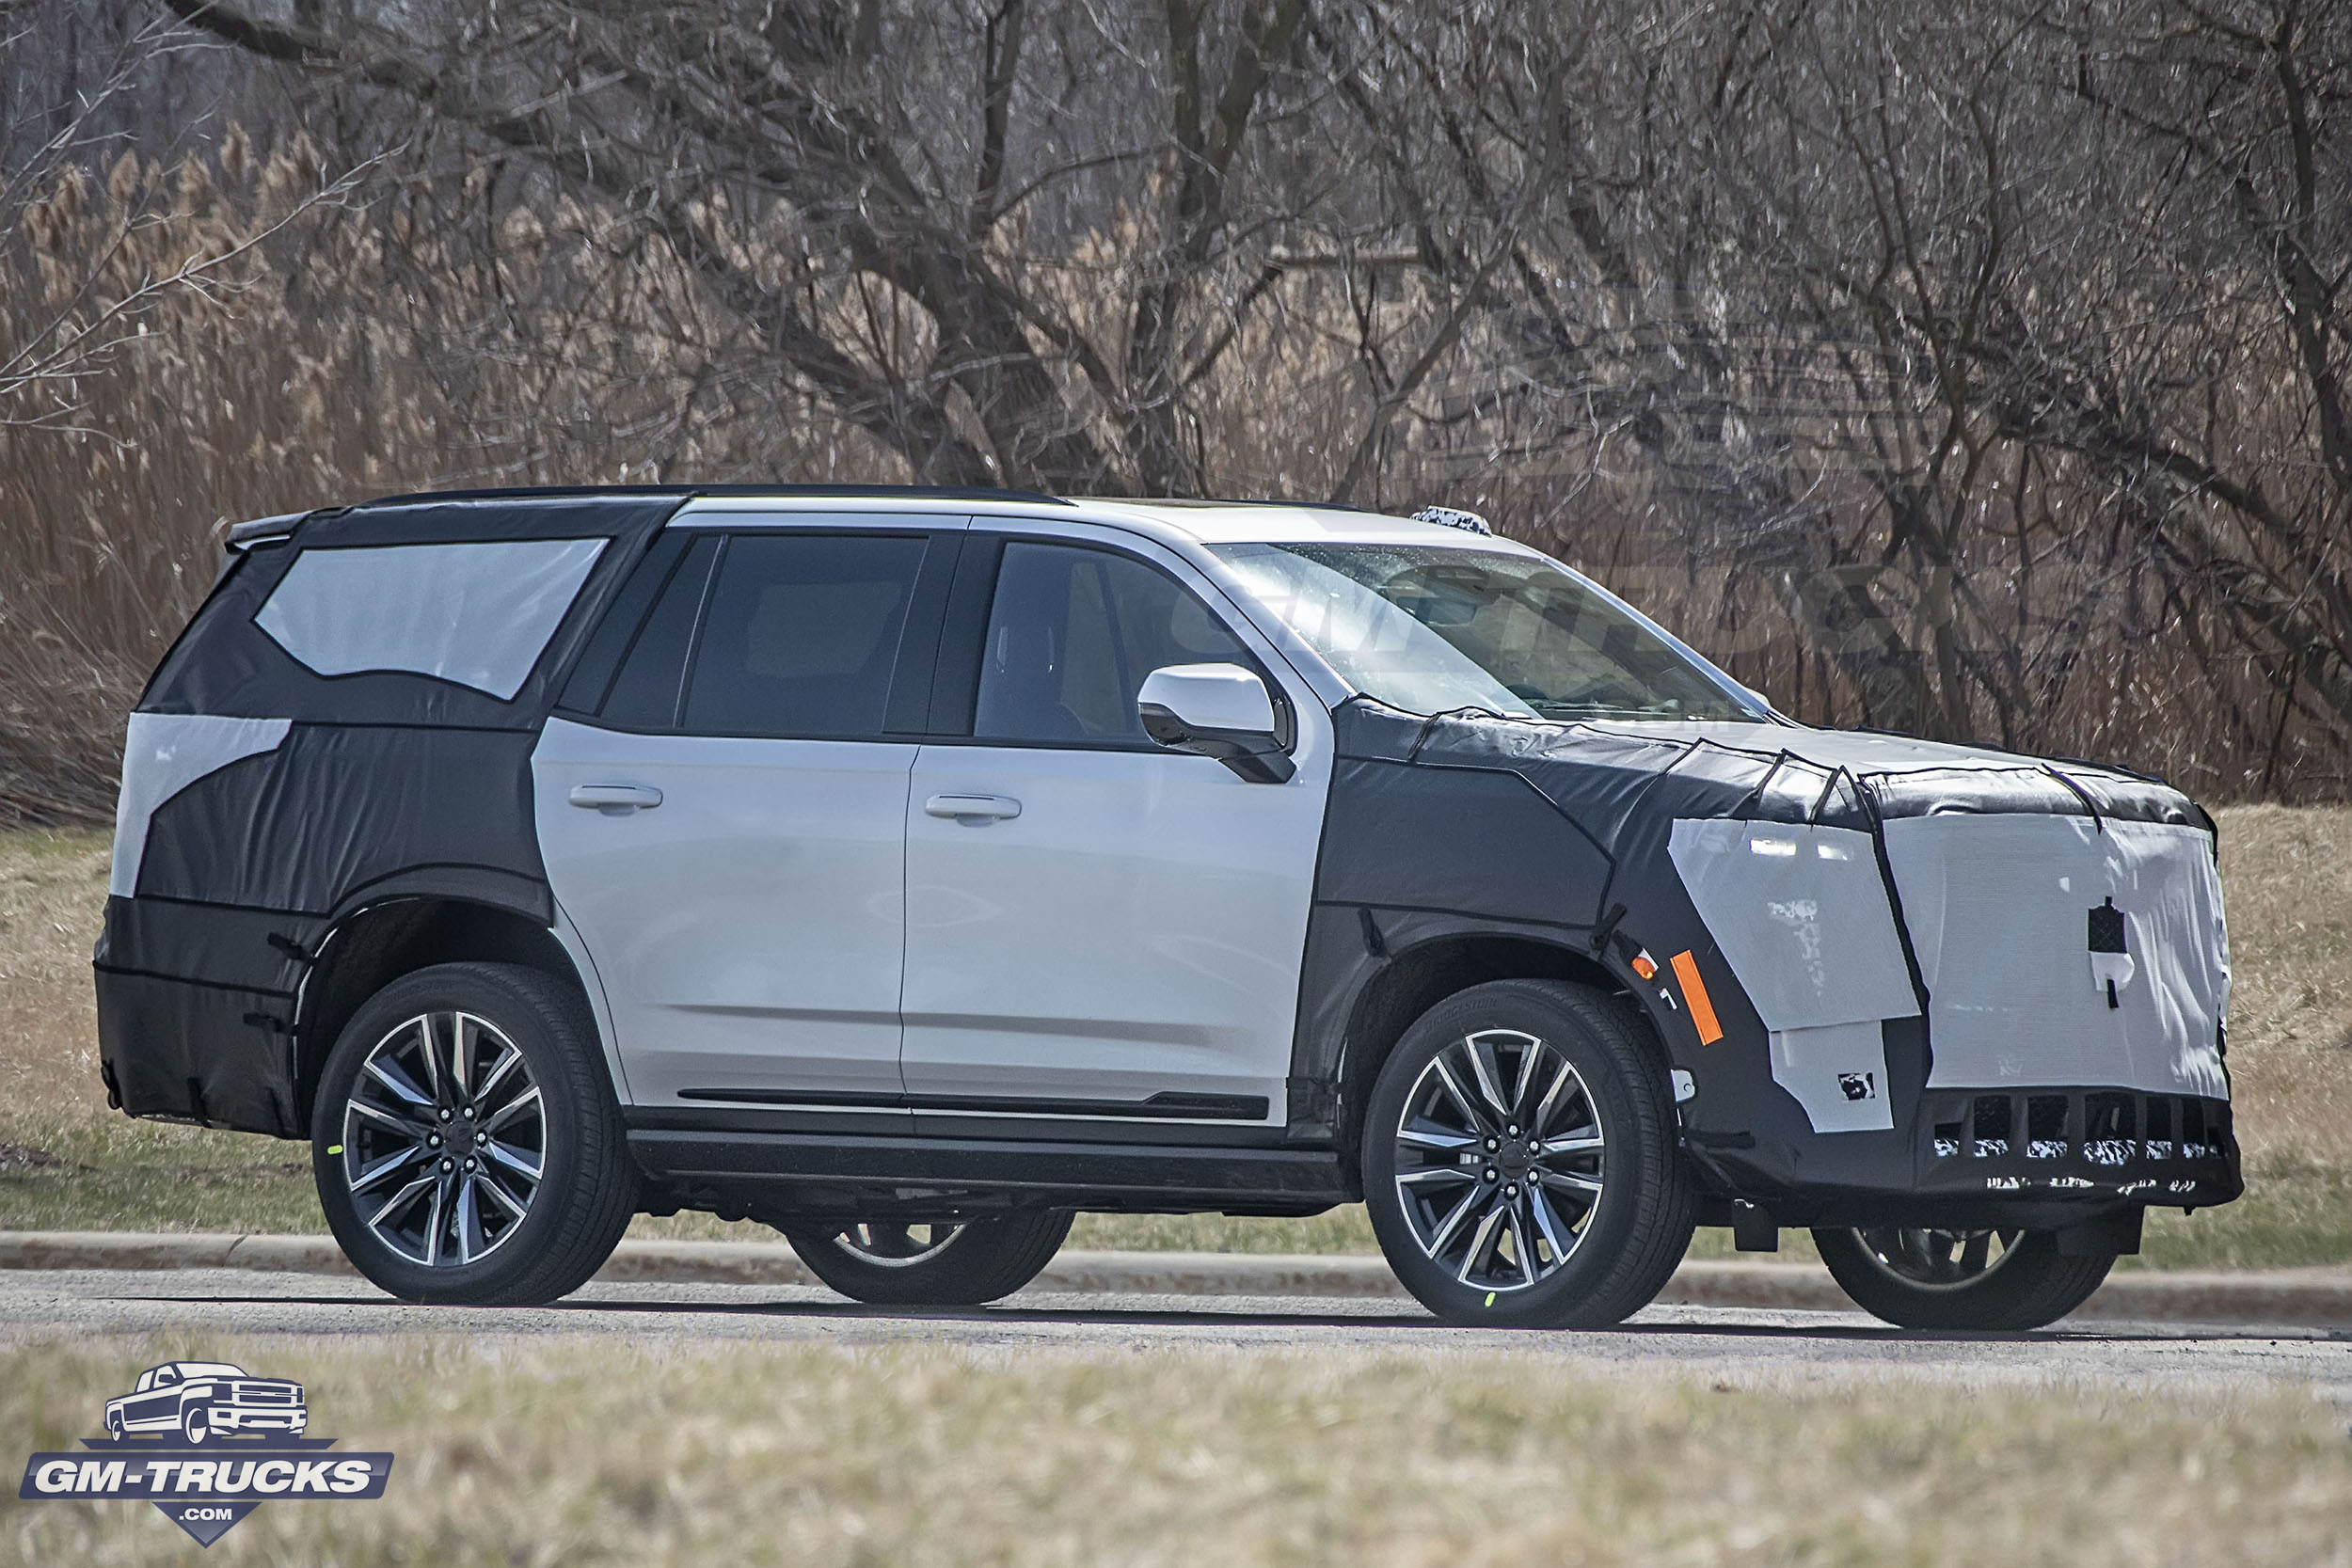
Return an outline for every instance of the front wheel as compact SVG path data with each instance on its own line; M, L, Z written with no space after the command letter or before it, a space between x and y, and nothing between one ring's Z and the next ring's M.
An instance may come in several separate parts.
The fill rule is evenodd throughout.
M1075 1218L1072 1210L1043 1210L964 1222L873 1221L836 1225L825 1221L779 1217L771 1222L787 1236L798 1257L829 1287L862 1303L900 1306L974 1306L1010 1294L1029 1283L1057 1254Z
M200 1402L188 1404L183 1410L182 1428L184 1440L191 1446L199 1446L205 1443L212 1434L207 1407Z
M2060 1253L2054 1233L2009 1229L1941 1229L1927 1227L1816 1229L1813 1234L1821 1259L1847 1294L1865 1310L1897 1326L1927 1330L2015 1332L2046 1326L2081 1306L2101 1285L2114 1262L2113 1255L2072 1257Z
M1597 1328L1620 1322L1653 1300L1687 1250L1693 1226L1695 1189L1679 1150L1670 1084L1645 1023L1619 1000L1590 987L1550 981L1509 980L1476 986L1439 1002L1408 1029L1382 1068L1365 1113L1361 1163L1366 1207L1384 1253L1403 1284L1430 1310L1452 1323Z

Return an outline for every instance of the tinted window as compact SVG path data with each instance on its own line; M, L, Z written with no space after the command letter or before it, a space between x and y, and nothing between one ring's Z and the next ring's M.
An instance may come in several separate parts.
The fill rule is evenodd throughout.
M780 534L739 535L728 541L702 624L688 685L683 726L693 733L841 737L878 736L882 732L893 670L928 542L920 537Z
M599 709L642 625L695 536L672 530L658 536L606 610L583 645L558 704L560 709L593 714Z
M1151 671L1168 665L1226 661L1255 667L1256 662L1205 605L1168 575L1125 556L1079 547L1016 542L1005 547L983 651L974 730L977 738L1026 742L1127 743L1150 747L1136 714L1136 694Z
M686 660L720 538L707 535L698 539L668 582L635 638L600 712L612 724L633 729L664 730L675 727Z

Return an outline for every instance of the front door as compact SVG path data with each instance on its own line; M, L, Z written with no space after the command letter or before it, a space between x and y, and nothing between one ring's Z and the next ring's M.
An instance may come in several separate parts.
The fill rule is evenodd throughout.
M877 519L862 528L739 530L704 535L687 551L593 715L550 720L533 759L537 824L551 885L602 980L629 1096L638 1104L807 1105L902 1115L899 1066L904 817L914 740L890 736L891 692L902 661L927 698L930 647L956 540Z
M1329 764L1327 724L1301 684L1286 695L1315 721L1297 749L1298 774L1286 784L1248 784L1215 760L1161 750L1141 732L1134 703L1144 675L1163 665L1228 660L1269 671L1279 663L1163 563L1075 543L1016 539L1003 543L978 657L967 740L927 742L915 763L906 805L908 918L903 1072L919 1128L1084 1136L1116 1123L1281 1121L1303 946ZM993 553L976 532L966 562Z

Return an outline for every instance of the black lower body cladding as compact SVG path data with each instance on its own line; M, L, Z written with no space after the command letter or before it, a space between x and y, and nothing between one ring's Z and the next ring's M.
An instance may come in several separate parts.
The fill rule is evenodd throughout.
M94 964L102 1069L111 1102L134 1116L166 1117L291 1137L301 1133L294 1047L295 996L302 972L296 955L308 952L324 922L274 911L221 908L173 900L110 898Z
M96 973L101 1067L111 1102L132 1116L175 1119L283 1137L302 1136L296 1099L294 1044L290 1031L292 996L102 969Z

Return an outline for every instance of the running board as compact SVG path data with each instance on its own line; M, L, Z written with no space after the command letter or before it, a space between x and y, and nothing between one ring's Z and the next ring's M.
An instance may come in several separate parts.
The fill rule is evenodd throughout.
M634 1129L628 1133L629 1148L648 1176L674 1185L711 1184L733 1188L777 1183L796 1185L921 1187L1041 1195L1200 1201L1202 1205L1339 1203L1351 1200L1340 1157L1333 1151L1065 1142L854 1136L830 1134Z

